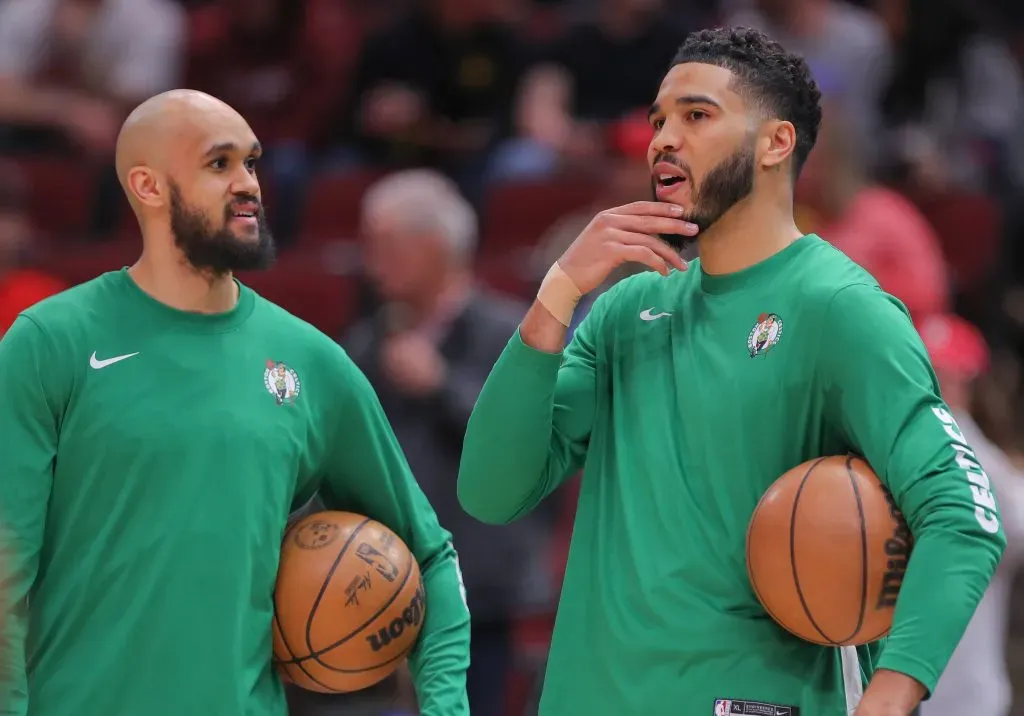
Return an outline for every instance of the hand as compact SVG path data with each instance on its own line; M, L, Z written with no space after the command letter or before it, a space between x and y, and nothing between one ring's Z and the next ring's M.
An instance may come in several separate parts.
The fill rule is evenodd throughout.
M119 118L114 109L102 102L86 98L82 98L74 101L67 111L66 118L66 128L71 137L86 151L97 156L106 156L114 151L120 127Z
M381 349L380 358L384 374L396 387L410 395L419 396L429 395L437 391L444 382L447 366L434 344L419 334L409 332L393 335L387 339Z
M681 219L683 208L669 203L642 201L604 211L596 215L558 260L558 264L583 295L601 285L615 268L627 262L641 263L665 276L671 269L686 270L686 264L676 251L657 234L695 236L699 227Z
M880 669L874 675L856 711L854 716L909 716L927 693L924 686L911 677L891 670Z

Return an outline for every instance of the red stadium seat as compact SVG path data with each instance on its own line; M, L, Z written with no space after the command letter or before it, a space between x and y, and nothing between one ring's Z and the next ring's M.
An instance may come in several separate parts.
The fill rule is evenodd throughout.
M368 170L335 174L327 173L314 178L307 200L300 241L305 244L318 244L328 240L350 240L355 238L358 230L360 215L360 204L363 194L369 186L383 175L378 171Z
M594 183L577 179L563 180L536 182L516 182L497 185L489 191L485 204L481 245L488 251L533 245L544 231L551 227L559 218L594 202L601 187Z
M16 159L17 166L23 172L29 191L28 208L33 224L45 233L56 235L80 234L86 227L96 187L94 172L83 163L68 159L53 158Z
M325 270L323 252L318 249L291 251L282 255L275 266L268 271L240 274L239 279L265 298L281 306L294 315L310 323L332 338L338 338L354 319L357 306L358 284L354 277L336 275Z
M976 289L988 278L990 270L998 259L1002 238L1002 217L997 201L984 195L955 191L920 199L916 202L938 235L944 252L950 264L953 282L958 292L968 293Z
M44 257L46 270L71 285L82 283L92 279L105 272L119 270L134 263L140 254L141 248L138 239L128 239L105 243L64 245L52 246Z

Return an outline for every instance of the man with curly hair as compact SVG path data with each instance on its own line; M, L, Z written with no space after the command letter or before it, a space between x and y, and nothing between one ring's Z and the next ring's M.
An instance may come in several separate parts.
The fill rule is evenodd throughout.
M487 523L519 519L581 467L585 471L540 710L541 716L711 716L715 714L764 714L775 716L907 716L934 687L995 570L1006 542L987 479L942 399L926 353L903 304L880 290L873 278L820 237L801 233L793 218L793 185L815 142L821 118L820 93L804 61L757 31L737 28L702 31L688 36L667 71L649 115L654 134L648 152L655 199L600 212L552 267L483 389L466 433L458 491L464 509ZM891 491L916 541L887 641L856 648L826 648L798 640L770 619L752 592L745 568L745 531L758 499L781 474L808 459L848 452L864 455ZM563 352L565 335L578 301L625 261L653 269L625 279L600 296ZM700 257L687 266L676 251L695 236Z

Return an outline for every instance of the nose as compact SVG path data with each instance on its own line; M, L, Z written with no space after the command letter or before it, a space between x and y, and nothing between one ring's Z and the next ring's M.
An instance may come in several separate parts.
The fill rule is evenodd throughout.
M662 127L652 138L649 150L649 156L652 157L662 153L673 153L679 151L682 145L682 139L679 132L672 125L672 123L666 122Z
M255 172L243 167L238 171L233 179L231 190L235 194L260 196L260 186L257 178Z

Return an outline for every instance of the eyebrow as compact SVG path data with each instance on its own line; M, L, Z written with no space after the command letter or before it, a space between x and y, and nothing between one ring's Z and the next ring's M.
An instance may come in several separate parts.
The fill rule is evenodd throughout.
M706 95L691 94L678 97L675 101L676 106L683 105L703 104L718 108L722 107L719 103ZM648 119L660 112L660 105L656 102L649 107L648 115Z
M237 152L240 146L233 142L223 142L214 145L208 149L203 156L208 157L218 154ZM253 154L262 152L262 147L260 142L256 141L252 143L249 154Z

